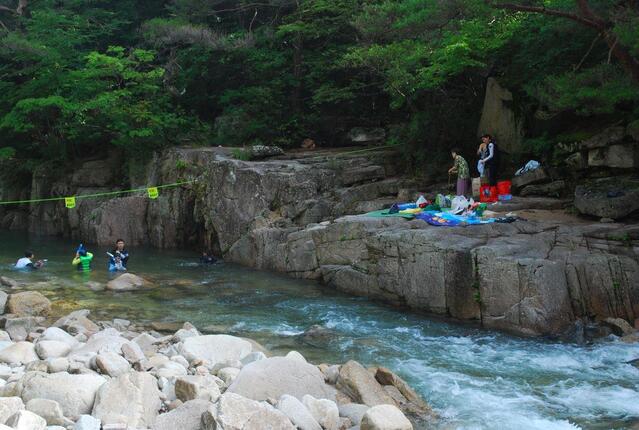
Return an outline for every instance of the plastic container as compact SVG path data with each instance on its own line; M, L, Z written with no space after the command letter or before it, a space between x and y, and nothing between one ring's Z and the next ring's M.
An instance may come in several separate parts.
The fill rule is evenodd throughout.
M511 184L512 184L510 180L507 180L503 181L497 182L497 191L498 195L510 195L511 193Z
M497 187L486 185L482 185L480 189L480 202L489 203L498 201Z
M498 196L498 200L501 201L507 201L512 200L512 195L510 194L499 194Z

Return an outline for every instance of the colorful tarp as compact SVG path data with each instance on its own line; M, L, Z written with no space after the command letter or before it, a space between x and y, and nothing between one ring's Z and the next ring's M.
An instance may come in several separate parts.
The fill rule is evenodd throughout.
M452 227L462 225L472 225L487 224L495 222L495 219L490 218L485 220L475 216L464 216L443 212L423 212L423 213L416 215L416 219L421 219L431 225L438 226L447 226Z
M365 216L375 218L401 217L407 219L412 219L411 220L415 218L415 214L401 213L389 213L389 209L382 209L384 210L380 210L371 212L365 214Z

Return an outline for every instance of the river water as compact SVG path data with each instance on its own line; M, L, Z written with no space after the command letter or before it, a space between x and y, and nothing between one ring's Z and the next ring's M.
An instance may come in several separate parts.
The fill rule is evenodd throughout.
M163 321L190 321L200 328L208 326L253 338L278 354L298 349L311 362L341 363L353 358L367 365L384 365L399 373L428 400L442 417L437 429L628 429L639 420L639 370L625 362L639 357L639 345L624 344L613 337L585 346L518 338L490 331L433 320L418 314L392 308L347 296L313 282L301 281L223 263L205 267L197 265L198 253L130 248L129 270L150 280L154 286L141 291L125 293L93 291L86 287L86 281L107 283L106 248L88 247L95 255L94 271L87 276L76 273L70 263L78 244L51 238L28 238L24 235L0 232L0 274L28 283L28 288L39 290L53 302L57 314L81 308L91 309L94 321L120 317L140 322ZM16 272L10 267L26 248L33 250L37 257L49 259L46 269L30 273ZM310 339L300 335L312 325L320 325L330 330L330 336Z

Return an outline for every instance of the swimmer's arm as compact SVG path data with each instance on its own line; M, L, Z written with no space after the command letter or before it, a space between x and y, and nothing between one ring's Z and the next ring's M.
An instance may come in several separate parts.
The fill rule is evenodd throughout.
M80 259L79 257L75 257L72 262L72 265L76 265L80 264Z

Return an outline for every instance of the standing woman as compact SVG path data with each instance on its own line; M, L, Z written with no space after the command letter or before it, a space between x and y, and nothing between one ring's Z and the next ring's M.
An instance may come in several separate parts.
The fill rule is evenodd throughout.
M479 160L479 164L483 165L485 175L488 176L489 186L497 186L497 180L499 157L497 145L491 135L487 134L482 137L482 143L480 146L480 151L484 144L486 148L487 155Z

